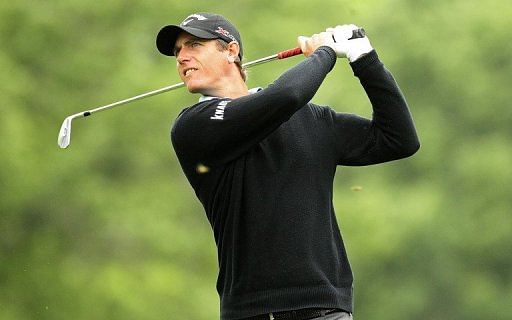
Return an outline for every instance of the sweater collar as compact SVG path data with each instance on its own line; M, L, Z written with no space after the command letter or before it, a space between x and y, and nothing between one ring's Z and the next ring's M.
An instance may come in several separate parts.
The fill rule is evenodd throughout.
M221 99L221 97L209 96L202 96L199 98L199 102L209 101L210 100L217 99ZM249 94L252 94L257 92L263 89L260 87L254 87L256 88L249 89Z

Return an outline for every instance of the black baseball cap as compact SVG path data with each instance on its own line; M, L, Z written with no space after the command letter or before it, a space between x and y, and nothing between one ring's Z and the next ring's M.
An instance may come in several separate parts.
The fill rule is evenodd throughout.
M190 15L186 18L178 25L168 25L163 27L159 32L156 39L156 44L159 51L161 53L168 56L174 56L174 47L178 34L183 31L203 39L221 39L229 43L233 41L238 42L240 49L239 56L241 61L243 55L241 37L235 26L222 16L217 14L207 13L196 13Z

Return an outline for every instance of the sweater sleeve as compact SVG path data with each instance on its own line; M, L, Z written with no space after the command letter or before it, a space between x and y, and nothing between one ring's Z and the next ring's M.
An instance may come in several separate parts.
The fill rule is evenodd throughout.
M394 78L379 59L377 52L373 51L351 64L354 75L358 77L371 103L373 110L372 120L346 113L337 113L331 109L335 133L335 140L338 164L343 165L358 166L375 164L407 157L415 153L419 148L419 142L412 118L406 101Z
M328 47L320 47L310 56L294 67L288 70L267 88L256 93L234 99L215 99L199 103L183 111L174 123L171 133L171 138L175 151L180 159L192 165L200 163L210 167L226 163L239 157L266 137L286 121L298 110L309 102L317 91L325 77L335 64L336 56L333 50Z

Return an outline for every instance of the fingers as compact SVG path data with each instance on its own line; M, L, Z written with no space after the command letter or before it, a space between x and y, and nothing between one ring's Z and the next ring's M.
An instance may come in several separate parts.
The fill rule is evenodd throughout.
M320 32L322 33L312 35L311 37L299 36L298 39L298 43L302 51L306 57L310 55L318 48L322 46L327 46L334 47L334 42L332 34L328 32Z
M301 49L303 53L306 51L306 41L310 38L303 36L299 36L297 40L298 41L298 45Z

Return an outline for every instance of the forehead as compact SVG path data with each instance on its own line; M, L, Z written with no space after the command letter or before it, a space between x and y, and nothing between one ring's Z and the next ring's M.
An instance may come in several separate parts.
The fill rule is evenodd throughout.
M195 36L186 32L183 31L178 34L178 35L175 42L175 48L179 48L185 43L189 41L198 41L205 42L209 39L203 39Z

